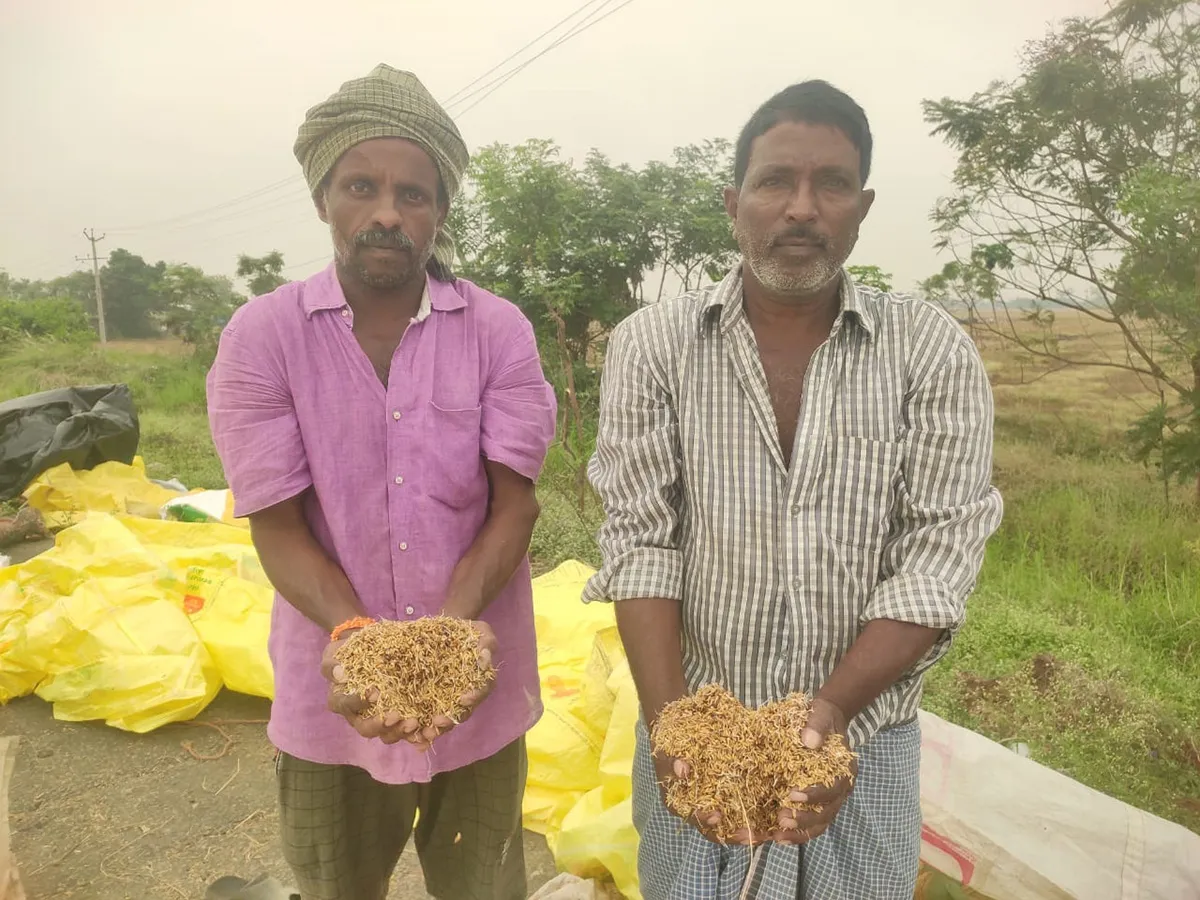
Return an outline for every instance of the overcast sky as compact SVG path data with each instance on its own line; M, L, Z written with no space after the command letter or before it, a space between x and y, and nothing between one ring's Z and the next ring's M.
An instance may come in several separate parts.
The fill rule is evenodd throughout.
M108 231L102 250L124 247L147 258L190 263L231 275L238 253L284 252L291 277L302 278L326 264L329 238L306 197L291 145L307 108L381 61L413 72L443 101L579 6L581 0L163 0L0 0L0 267L19 277L45 278L68 273L88 248L82 228ZM593 147L634 166L669 155L673 147L717 136L732 139L756 106L787 83L824 77L853 95L868 112L876 142L873 184L879 196L852 262L881 265L905 289L941 267L929 234L928 210L949 185L954 158L922 121L920 103L925 98L964 97L1018 71L1018 52L1057 19L1102 12L1102 0L862 0L843 4L769 0L635 0L541 58L467 112L469 100L451 108L470 147L550 137L577 160ZM594 0L589 9L618 7L622 0Z

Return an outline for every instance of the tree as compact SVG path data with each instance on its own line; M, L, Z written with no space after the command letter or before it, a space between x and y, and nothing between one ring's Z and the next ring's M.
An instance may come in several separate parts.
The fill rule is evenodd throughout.
M1182 0L1121 0L1103 17L1073 19L1026 51L1021 76L1009 83L997 83L966 101L947 99L924 104L927 122L958 151L954 195L938 202L933 216L941 247L954 258L927 286L945 300L966 305L975 323L1021 346L1027 352L1062 365L1099 365L1135 372L1170 396L1164 416L1153 410L1133 433L1150 434L1159 422L1166 431L1164 461L1172 478L1200 478L1200 178L1200 5ZM1120 331L1125 353L1116 357L1094 350L1085 356L1070 355L1035 330L1032 337L1013 308L1059 308ZM976 315L980 306L993 307L991 316Z
M649 300L661 299L667 274L672 272L685 288L698 286L705 277L718 277L737 254L721 202L721 188L729 182L732 167L728 143L716 141L676 150L671 163L652 163L642 170L614 162L593 150L580 166L564 159L553 141L531 140L517 146L495 145L484 148L473 159L465 190L451 212L451 231L456 236L461 274L516 303L533 322L548 375L561 396L559 434L565 453L573 459L581 506L586 493L585 466L598 399L599 368L604 342L614 325L647 301L646 281L653 273L658 283Z
M883 272L880 267L873 265L848 266L847 270L856 283L875 289L884 293L892 292L891 274Z
M259 296L270 293L288 281L282 274L284 263L284 257L279 251L273 251L262 257L257 258L242 254L238 256L236 275L247 280L247 284L252 296Z
M171 332L193 347L197 357L206 362L214 358L220 333L235 309L245 302L245 298L236 293L229 277L207 275L197 267L186 265L173 265L166 267L161 286L166 305L162 324Z
M107 330L110 335L128 339L150 338L160 335L159 319L165 311L165 300L162 283L166 272L166 263L147 264L143 258L119 247L112 251L100 274L103 292ZM93 317L96 310L94 297L90 288L87 294L87 306ZM89 281L93 278L90 273L75 273L70 279L84 274Z
M723 189L733 181L733 147L726 139L716 139L675 149L672 163L650 162L642 174L648 205L646 212L660 278L655 300L662 300L667 276L672 273L685 291L701 287L704 278L718 280L737 258L738 250L722 200Z

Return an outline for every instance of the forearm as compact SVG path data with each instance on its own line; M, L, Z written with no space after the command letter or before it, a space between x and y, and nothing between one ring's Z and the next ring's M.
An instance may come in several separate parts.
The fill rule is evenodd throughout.
M926 654L942 634L942 629L889 619L874 619L868 623L815 696L833 704L845 715L846 722L851 720L894 683Z
M686 691L682 661L682 632L680 604L678 600L663 598L638 598L616 601L616 621L647 726L652 726L659 713L666 704L685 695Z
M509 505L500 510L493 510L472 545L453 571L442 614L469 619L477 619L509 582L527 554L538 512L536 500L531 494L527 502Z
M365 609L344 572L328 555L315 539L298 509L277 509L250 517L251 531L254 544L267 577L285 600L325 631L330 632L338 625L348 620L365 614Z

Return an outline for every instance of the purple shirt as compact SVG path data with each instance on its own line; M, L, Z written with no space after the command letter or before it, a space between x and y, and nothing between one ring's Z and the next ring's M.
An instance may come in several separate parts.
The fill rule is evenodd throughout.
M531 479L537 478L555 428L556 402L542 371L531 324L515 306L464 280L428 283L428 315L411 323L392 359L388 387L383 386L352 332L353 315L332 267L306 281L288 284L239 308L225 330L208 381L208 407L213 436L240 516L249 515L307 491L306 515L317 541L345 572L370 616L406 621L439 612L453 571L486 519L489 492L483 457ZM276 595L269 644L276 690L268 732L273 744L289 754L312 762L357 765L384 783L428 782L434 775L490 756L529 730L541 715L530 570L527 559L482 616L498 637L497 681L493 692L466 723L439 739L429 754L360 737L346 721L326 708L328 686L318 665L329 634Z

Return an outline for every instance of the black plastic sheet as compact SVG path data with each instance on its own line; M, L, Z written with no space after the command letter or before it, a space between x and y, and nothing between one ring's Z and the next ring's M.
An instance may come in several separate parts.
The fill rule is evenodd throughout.
M122 383L56 389L0 403L0 500L12 499L40 474L50 468L65 463L78 470L90 469L103 462L114 461L130 464L136 455L140 436L138 417L130 389Z

